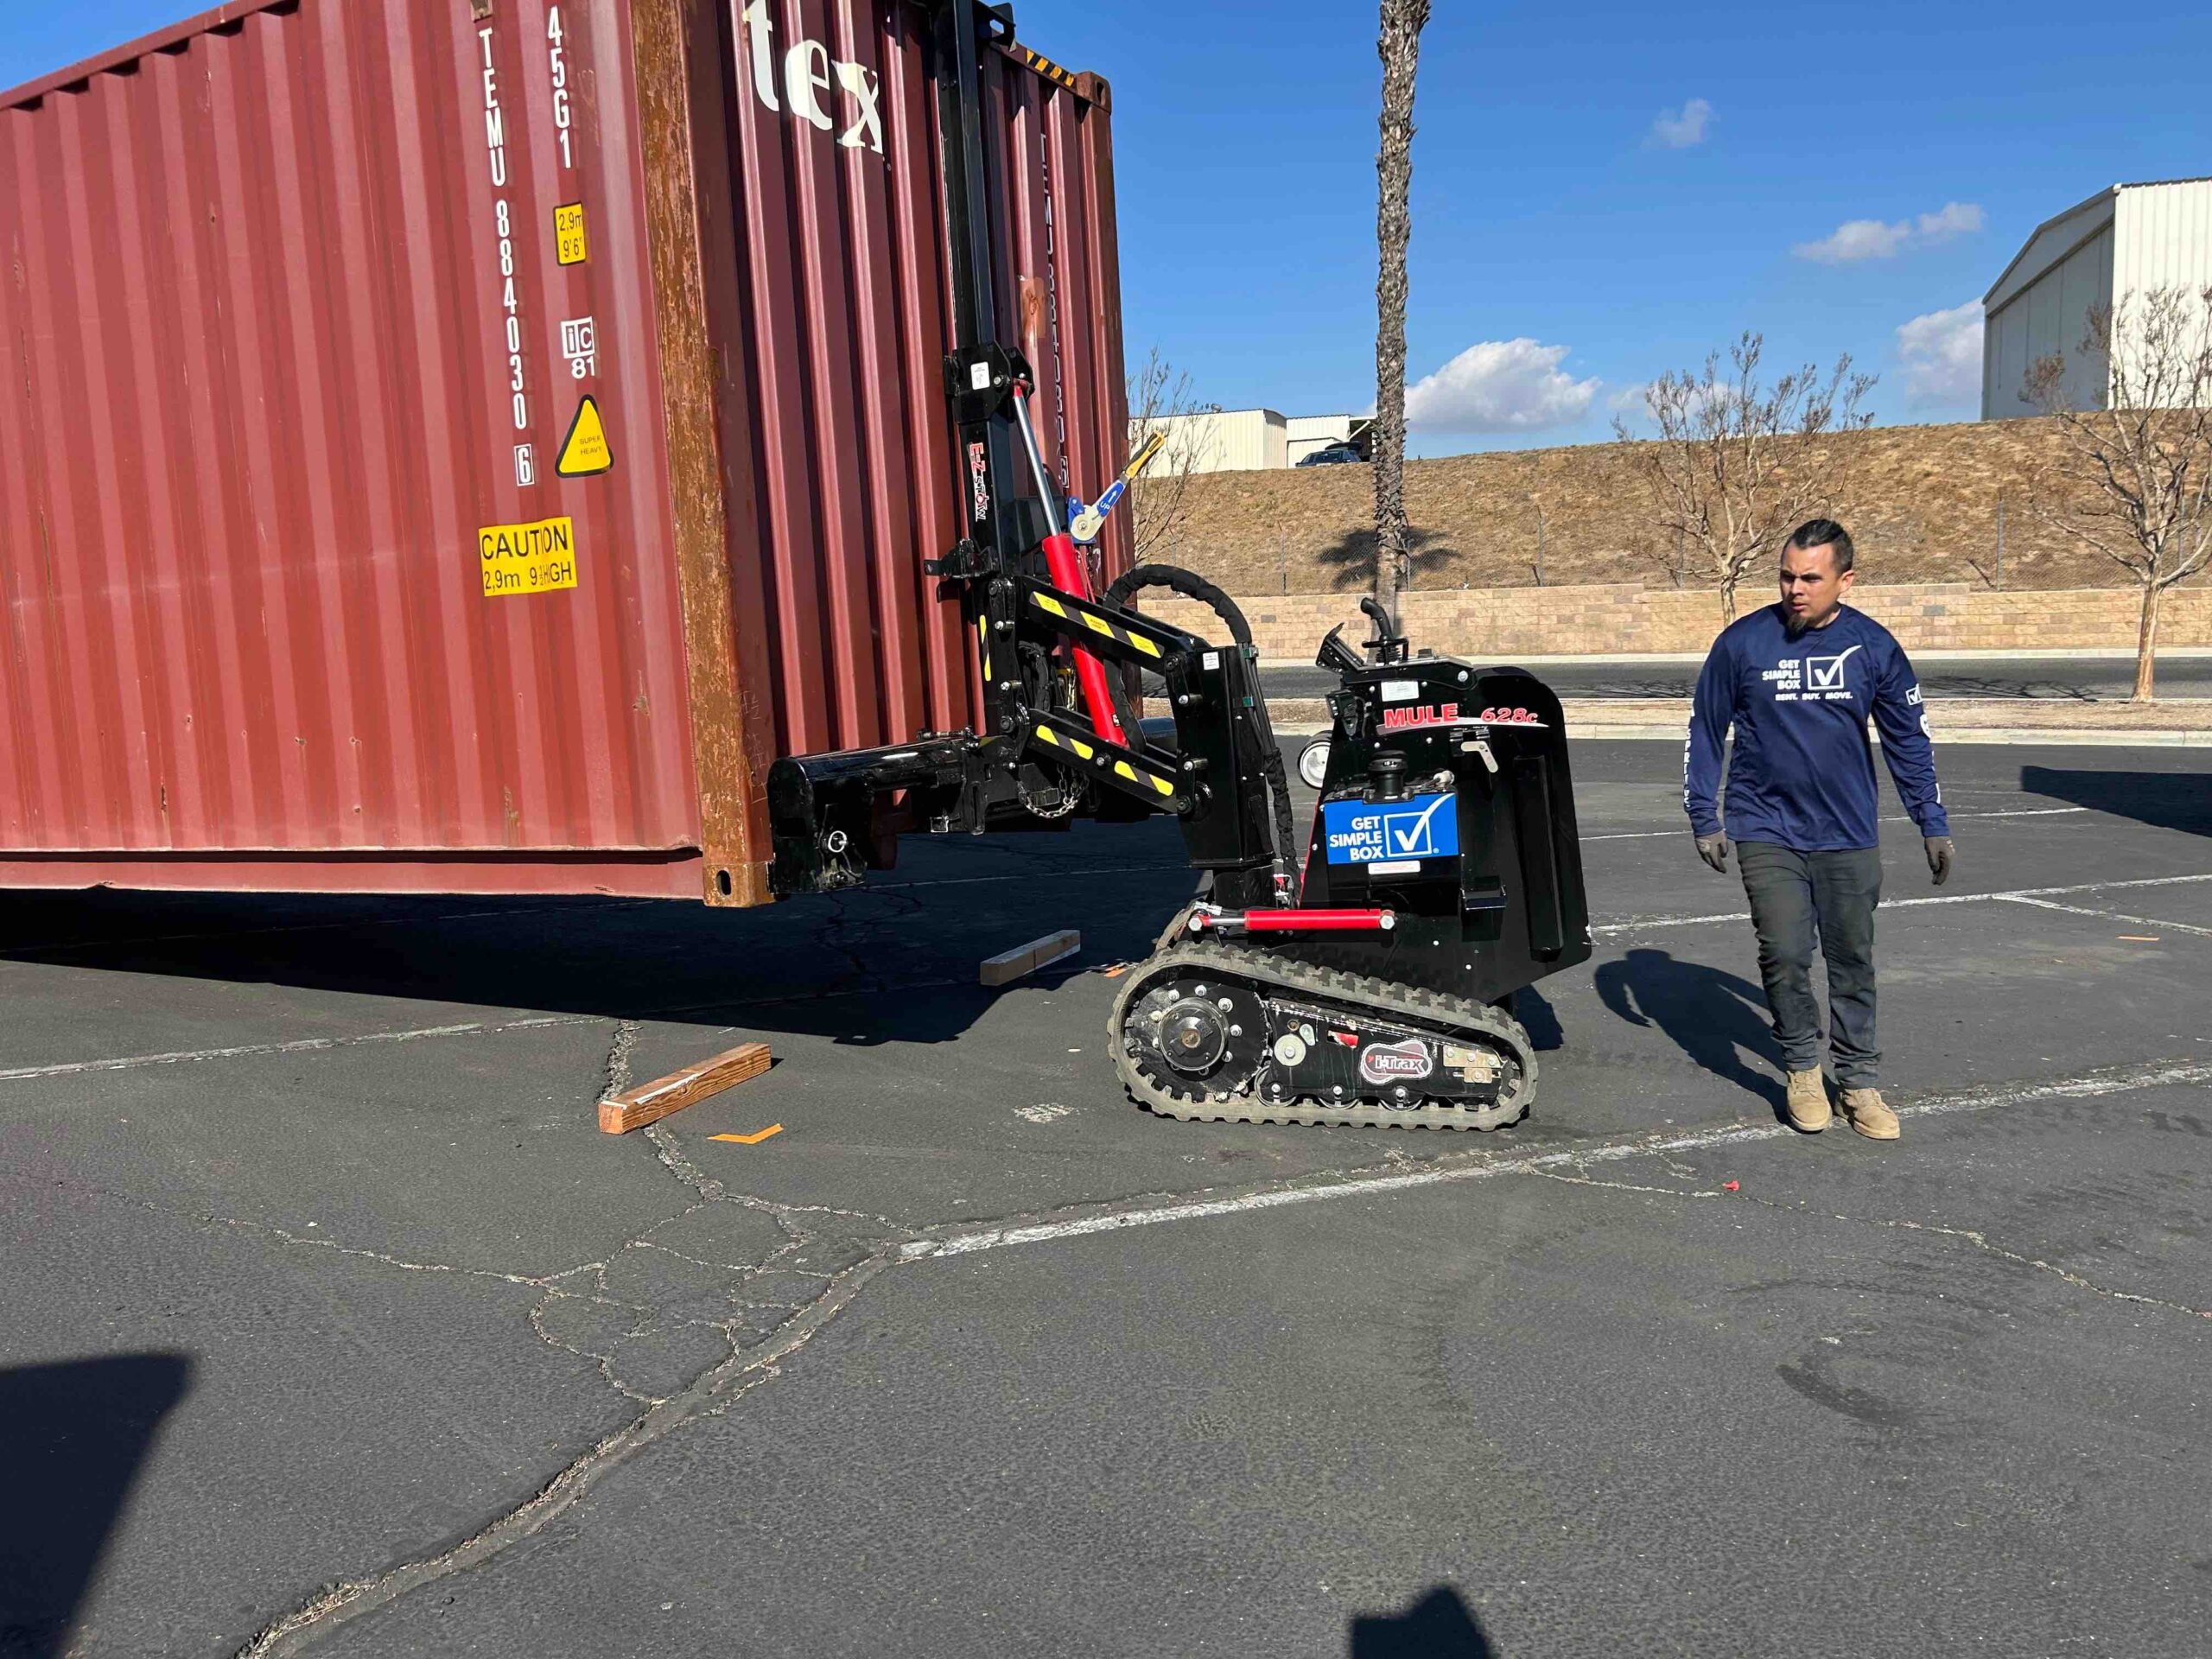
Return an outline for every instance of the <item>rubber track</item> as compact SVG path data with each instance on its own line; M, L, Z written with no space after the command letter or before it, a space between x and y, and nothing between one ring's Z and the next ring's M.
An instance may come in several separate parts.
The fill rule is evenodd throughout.
M1509 1127L1525 1117L1535 1092L1538 1065L1527 1033L1516 1020L1488 1005L1342 970L1310 967L1260 950L1243 949L1187 935L1187 912L1164 933L1156 951L1131 973L1110 1014L1107 1035L1117 1072L1134 1101L1156 1114L1187 1122L1229 1122L1346 1127L1491 1130ZM1160 1090L1138 1072L1125 1049L1124 1028L1129 1010L1160 975L1185 969L1223 974L1307 1000L1380 1013L1393 1020L1450 1040L1455 1033L1473 1033L1510 1050L1520 1062L1522 1075L1513 1093L1489 1107L1426 1107L1395 1110L1377 1105L1326 1105L1306 1100L1266 1101L1255 1093L1187 1100Z

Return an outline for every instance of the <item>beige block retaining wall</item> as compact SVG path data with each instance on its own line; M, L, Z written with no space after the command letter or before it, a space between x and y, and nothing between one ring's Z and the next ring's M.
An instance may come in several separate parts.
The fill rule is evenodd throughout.
M1711 593L1596 585L1533 588L1416 591L1401 596L1402 621L1414 646L1446 654L1489 657L1702 652L1719 629L1719 602ZM1851 602L1891 629L1908 651L2133 649L2140 599L2133 588L2005 592L1947 584L1856 588ZM1342 621L1345 638L1357 645L1371 630L1353 594L1282 594L1239 600L1264 658L1308 661L1328 628ZM2159 642L2167 646L2212 646L2212 589L2182 589L2168 594L2163 613ZM1224 632L1206 607L1174 597L1149 593L1141 600L1146 611L1211 639Z

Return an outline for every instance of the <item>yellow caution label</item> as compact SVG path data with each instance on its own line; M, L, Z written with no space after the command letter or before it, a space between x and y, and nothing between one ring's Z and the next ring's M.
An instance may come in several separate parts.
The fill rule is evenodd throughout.
M529 524L486 526L479 531L483 590L485 596L509 596L576 588L577 579L573 520L564 516Z
M554 217L557 261L563 267L586 263L588 252L584 207L579 202L556 207Z
M556 474L564 478L588 477L608 472L613 462L605 426L594 396L585 395L562 446L556 465Z

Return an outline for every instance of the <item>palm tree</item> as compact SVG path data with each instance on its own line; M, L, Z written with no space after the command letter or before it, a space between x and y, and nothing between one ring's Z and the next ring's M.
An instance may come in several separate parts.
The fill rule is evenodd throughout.
M1409 537L1403 499L1405 344L1413 111L1421 33L1428 19L1431 0L1381 0L1379 52L1382 70L1378 179L1377 381L1376 411L1371 443L1376 533L1376 598L1395 624L1397 596L1407 566Z

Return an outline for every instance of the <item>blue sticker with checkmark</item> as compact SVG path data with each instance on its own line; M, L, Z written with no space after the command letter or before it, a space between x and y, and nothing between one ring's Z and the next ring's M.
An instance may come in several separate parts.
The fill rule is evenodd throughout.
M1322 806L1326 861L1332 864L1375 864L1457 855L1459 850L1454 795L1436 793L1386 804L1351 801L1325 802Z

